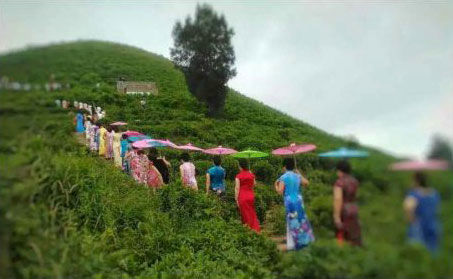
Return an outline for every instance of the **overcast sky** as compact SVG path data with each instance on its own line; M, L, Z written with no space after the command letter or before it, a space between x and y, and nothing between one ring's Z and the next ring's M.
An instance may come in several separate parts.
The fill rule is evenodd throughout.
M327 131L341 136L353 134L360 142L398 154L420 157L427 153L433 133L441 133L453 140L453 1L433 1L429 4L411 2L376 1L324 1L211 1L214 9L223 14L236 33L233 40L238 74L228 85L242 93ZM98 39L130 44L169 57L169 49L172 45L171 31L175 21L195 12L196 1L121 1L12 1L0 0L0 52L35 44L83 39Z

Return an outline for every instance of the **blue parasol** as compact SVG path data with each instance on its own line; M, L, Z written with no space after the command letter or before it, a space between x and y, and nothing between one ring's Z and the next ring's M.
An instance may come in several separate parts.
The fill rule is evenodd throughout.
M340 158L356 158L367 157L369 156L369 152L361 150L350 149L348 148L343 147L336 150L334 150L327 152L319 154L319 157L323 157Z

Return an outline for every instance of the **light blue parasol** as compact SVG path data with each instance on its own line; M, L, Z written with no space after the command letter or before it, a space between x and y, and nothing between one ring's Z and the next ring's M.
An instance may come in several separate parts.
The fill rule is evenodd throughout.
M369 156L369 152L361 150L351 149L344 147L338 149L319 154L319 157L341 158L360 158L367 157Z

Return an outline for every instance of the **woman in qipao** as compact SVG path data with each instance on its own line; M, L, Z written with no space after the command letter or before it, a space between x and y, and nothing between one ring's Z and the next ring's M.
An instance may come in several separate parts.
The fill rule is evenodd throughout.
M297 169L295 171L295 161L291 158L286 158L283 162L283 168L284 174L276 181L275 186L276 190L279 194L283 195L286 215L287 230L286 247L278 247L283 250L297 250L305 247L315 240L313 232L305 211L300 185L306 186L309 184L308 180L303 177Z

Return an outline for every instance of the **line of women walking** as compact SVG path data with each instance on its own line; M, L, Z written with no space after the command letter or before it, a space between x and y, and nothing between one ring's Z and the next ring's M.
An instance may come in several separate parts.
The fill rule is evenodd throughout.
M84 115L80 110L75 117L76 132L85 135L87 147L105 158L113 161L116 166L132 176L136 181L153 189L157 189L169 183L171 163L161 156L156 148L150 148L147 153L142 149L135 148L128 140L128 136L120 132L117 126L104 127L103 123L92 121L100 118L89 114ZM295 250L303 248L315 241L313 230L306 214L301 187L307 187L310 183L295 166L295 160L287 157L283 161L282 170L283 174L274 182L275 190L283 197L286 219L286 243L278 247L283 250ZM337 178L333 188L333 218L335 226L337 240L341 244L345 241L352 245L361 246L362 242L358 211L357 198L359 183L351 174L351 165L346 161L340 161L337 165ZM435 209L439 200L436 191L426 190L425 177L418 173L415 178L416 185L421 185L409 193L405 201L405 208L410 222L409 231L409 238L413 241L417 240L423 243L431 250L435 250L437 246L437 238ZM242 223L259 233L261 229L255 208L255 199L254 188L256 184L255 175L250 171L248 161L241 159L239 163L239 172L235 178L235 199L240 212ZM221 198L225 197L225 181L226 173L220 157L213 157L213 165L206 171L206 193L213 193ZM183 153L180 157L180 178L183 186L197 191L196 169L188 153Z

